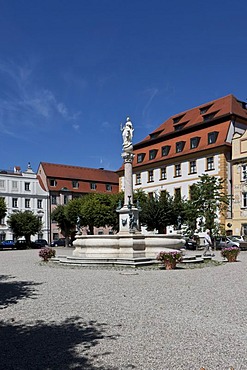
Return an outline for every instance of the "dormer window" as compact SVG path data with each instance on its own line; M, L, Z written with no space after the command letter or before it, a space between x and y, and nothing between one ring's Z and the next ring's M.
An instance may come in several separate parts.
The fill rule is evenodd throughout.
M179 122L184 116L184 114L173 118L173 123L175 124Z
M159 130L161 131L157 131L155 132L150 134L150 139L154 139L154 138L158 137L163 130Z
M156 156L158 151L157 149L153 149L149 151L149 160L151 160L155 159Z
M72 187L75 188L79 188L79 184L78 180L72 180Z
M143 162L145 155L145 153L140 153L138 154L137 155L137 163L139 163Z
M208 144L212 144L216 142L218 134L218 133L219 132L216 131L208 133Z
M176 153L182 152L185 144L185 141L179 141L181 142L177 142L176 145Z
M212 113L208 114L207 114L203 116L203 120L204 122L212 120L215 116L217 112Z
M185 125L185 123L180 123L182 124L175 125L174 128L175 131L179 131L183 129Z
M201 115L206 114L209 109L212 105L213 104L205 106L201 108L200 109L200 113Z
M194 137L190 139L190 149L192 149L197 148L200 140L200 137Z
M167 146L163 146L162 149L162 156L167 156L169 154L170 148L172 146L168 145L165 145Z

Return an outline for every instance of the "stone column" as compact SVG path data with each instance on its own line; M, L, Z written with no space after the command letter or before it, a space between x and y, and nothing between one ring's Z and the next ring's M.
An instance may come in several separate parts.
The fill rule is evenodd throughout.
M134 158L134 154L131 152L125 152L121 154L124 161L124 207L127 207L129 203L133 204L133 180L132 167L132 163Z

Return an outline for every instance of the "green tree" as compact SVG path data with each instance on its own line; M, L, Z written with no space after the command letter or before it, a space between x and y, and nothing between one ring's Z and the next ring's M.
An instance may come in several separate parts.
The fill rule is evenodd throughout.
M7 210L6 204L4 198L0 198L0 220L4 218L6 216Z
M68 247L69 245L69 237L73 235L74 232L75 234L76 221L75 217L73 217L68 213L68 209L67 205L59 205L52 211L51 218L51 219L57 223L59 228L60 228L62 234L65 238L65 246Z
M27 244L29 245L31 241L31 236L36 234L40 232L42 228L42 223L38 216L33 213L34 212L28 211L17 211L19 212L15 212L10 215L7 222L9 226L16 238L23 237L25 238Z
M201 176L199 181L191 186L190 200L187 202L187 206L186 210L187 214L187 223L191 228L195 230L199 218L200 220L200 227L208 229L212 232L213 230L217 228L217 220L219 216L224 214L227 211L230 199L226 192L225 180L217 177L205 174Z
M164 233L166 226L173 225L176 221L176 216L174 213L173 203L173 199L166 190L158 196L149 198L142 204L142 210L140 213L140 223L144 226L146 226L148 231L156 229L160 233Z

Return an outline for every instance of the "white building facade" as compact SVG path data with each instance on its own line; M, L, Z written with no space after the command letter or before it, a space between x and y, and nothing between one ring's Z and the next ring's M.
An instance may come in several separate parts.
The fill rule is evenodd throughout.
M34 173L29 163L26 171L22 172L19 167L14 167L14 170L0 170L0 197L4 198L7 209L7 213L0 223L0 241L7 240L14 240L15 238L7 223L8 216L17 211L31 211L41 219L42 223L42 229L40 233L32 237L33 240L40 238L48 240L49 232L49 225L48 202L49 196L48 192L43 189L37 177L36 173Z

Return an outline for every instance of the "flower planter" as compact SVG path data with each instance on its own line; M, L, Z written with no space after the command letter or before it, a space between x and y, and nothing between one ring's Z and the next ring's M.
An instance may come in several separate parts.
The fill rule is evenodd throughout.
M237 257L233 256L229 256L228 258L227 256L227 261L230 262L236 262L237 261Z
M166 270L171 270L176 268L176 262L175 260L173 261L164 261L164 265Z

